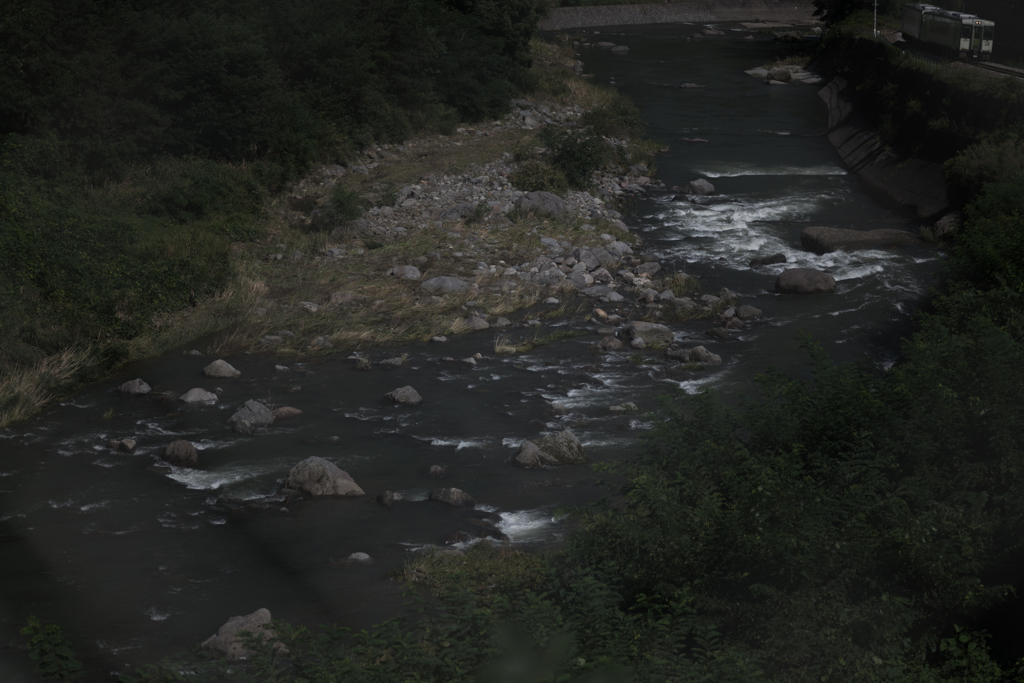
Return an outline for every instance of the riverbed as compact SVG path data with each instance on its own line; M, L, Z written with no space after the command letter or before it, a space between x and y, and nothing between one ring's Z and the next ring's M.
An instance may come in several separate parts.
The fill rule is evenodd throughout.
M496 528L516 545L539 550L554 549L573 524L566 510L607 496L599 475L586 466L524 471L509 464L521 440L569 427L579 436L592 463L634 456L656 418L657 399L671 391L713 388L730 395L752 391L754 377L771 367L800 375L808 370L800 336L817 340L839 361L861 360L883 369L898 359L899 343L940 267L940 253L930 245L817 256L800 249L799 231L813 224L856 229L918 227L900 211L878 205L841 166L825 135L826 112L812 85L770 86L743 73L792 52L793 48L729 24L715 26L726 35L686 40L703 26L604 27L584 38L628 45L628 54L580 47L580 58L597 83L612 83L636 101L649 125L648 136L670 147L657 161L657 177L670 186L706 177L717 193L698 204L673 201L671 193L637 201L625 219L664 268L698 276L706 294L728 287L764 316L724 340L708 336L711 319L671 325L678 340L722 355L722 366L683 371L671 365L636 362L663 359L660 352L595 353L599 326L584 318L591 306L568 318L546 319L541 329L524 325L537 311L513 315L513 339L570 331L580 334L516 355L496 355L494 329L453 337L446 344L424 343L371 351L373 361L408 354L405 364L362 371L345 354L309 363L254 353L227 358L242 377L212 381L201 370L215 357L182 353L206 348L203 342L137 365L0 434L0 577L3 598L0 659L13 656L18 629L30 614L61 625L92 672L118 672L197 645L230 617L267 607L276 618L304 623L333 622L360 629L396 614L403 603L402 588L386 577L424 547L465 543L482 525L470 512L426 501L433 487L459 487L475 497L479 509L502 516ZM351 475L368 495L357 498L285 501L274 496L291 466L313 454L331 460ZM251 437L231 433L226 420L249 398L304 411ZM800 297L775 295L772 284L783 268L796 266L824 269L837 279L836 294ZM188 439L199 449L200 469L164 468L158 455L174 439ZM195 386L219 391L216 405L188 406L158 393L181 394ZM383 394L410 384L425 398L420 407L393 406ZM154 395L132 398L115 393L118 384L140 376L154 388ZM139 442L134 455L118 454L104 442L129 437ZM751 258L783 253L788 263L750 269ZM384 491L400 492L407 501L387 509L374 501ZM635 402L640 413L610 413L609 406ZM345 563L355 551L369 554L372 563ZM479 355L476 365L449 360Z

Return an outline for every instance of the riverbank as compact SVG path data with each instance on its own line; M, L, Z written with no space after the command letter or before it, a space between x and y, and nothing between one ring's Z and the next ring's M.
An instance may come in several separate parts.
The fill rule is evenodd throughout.
M741 22L802 25L819 23L814 16L815 7L813 3L802 0L792 3L775 0L684 0L674 2L640 5L610 5L583 7L561 7L551 9L546 17L542 18L537 27L541 30L558 30L605 26L675 23Z

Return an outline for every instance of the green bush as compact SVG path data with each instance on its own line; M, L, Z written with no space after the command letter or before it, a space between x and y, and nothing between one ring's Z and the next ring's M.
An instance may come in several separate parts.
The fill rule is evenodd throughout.
M565 130L547 126L538 137L548 149L547 160L550 165L563 173L570 186L579 189L587 187L592 183L592 173L602 167L612 157L612 151L609 145L599 136L586 129L577 129Z
M563 172L541 162L531 161L519 167L509 176L509 180L513 187L525 192L536 191L546 191L563 196L568 188L568 180Z
M360 218L363 214L360 197L358 193L341 185L336 185L330 192L329 201L325 212L332 222L341 223Z
M31 659L36 662L38 671L44 680L74 681L81 676L82 666L64 637L61 628L55 624L43 625L37 617L30 616L26 625L20 631L21 635L28 637L28 648Z
M950 200L956 206L963 206L982 193L984 186L989 183L1004 181L1016 175L1024 174L1024 140L1015 136L996 140L987 140L971 146L945 162L944 169Z
M646 130L647 124L643 119L640 111L629 98L617 92L613 92L606 103L596 107L582 115L579 120L580 125L592 128L595 133L602 136L620 138L640 138Z

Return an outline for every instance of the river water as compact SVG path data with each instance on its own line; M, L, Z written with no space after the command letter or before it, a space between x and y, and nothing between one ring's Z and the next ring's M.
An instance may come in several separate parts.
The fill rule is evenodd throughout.
M556 512L606 495L588 466L524 472L508 463L520 440L571 425L595 463L633 456L653 416L609 414L608 407L629 400L648 412L668 390L715 387L730 395L750 390L753 377L772 366L794 374L807 371L798 336L806 332L839 360L865 359L884 368L897 357L898 342L939 267L939 253L928 246L816 256L799 249L799 231L815 224L852 228L916 227L901 215L871 200L843 169L823 133L827 114L812 85L769 86L743 73L793 49L723 24L727 36L687 42L698 26L606 27L598 38L630 46L627 56L581 47L581 57L597 82L613 82L641 106L650 136L671 146L658 160L658 176L670 186L705 176L718 190L702 207L672 202L668 196L638 202L628 220L667 267L698 275L707 293L727 286L764 313L763 319L723 342L708 338L709 320L673 326L678 338L705 345L724 359L723 366L693 373L632 363L628 353L597 355L587 349L598 337L595 327L580 319L550 323L543 332L567 328L588 333L515 356L495 356L493 330L468 334L441 345L417 344L373 353L377 359L408 352L404 367L359 372L343 357L280 369L272 356L243 355L226 359L242 372L241 379L213 381L200 372L212 359L175 353L137 365L18 426L0 432L0 674L26 660L14 647L18 629L31 613L62 626L96 678L193 647L231 616L266 607L278 618L304 623L329 622L360 628L394 615L404 601L400 588L385 577L421 548L457 541L484 528L472 514L423 500L434 486L456 486L475 496L479 508L502 516L498 527L514 543L539 550L555 547L572 523ZM324 456L352 474L368 496L283 504L271 497L291 466L310 455ZM254 398L306 411L251 438L231 434L225 421L244 401ZM772 293L777 273L794 265L826 269L839 281L835 295L790 298ZM127 399L113 389L138 375L159 391L181 393L195 386L222 390L219 405L194 408L155 396ZM160 469L158 455L169 440L188 438L200 449L201 469ZM383 402L383 393L410 384L425 397L422 406L398 409ZM135 455L116 454L103 446L107 438L136 438ZM784 252L790 263L751 270L751 257ZM410 502L386 509L373 500L383 490L400 491ZM486 356L475 368L442 361L441 356L466 357L478 352ZM353 552L367 552L375 562L348 566L341 561ZM448 468L441 479L427 474L433 464ZM552 416L551 402L565 404L567 415ZM705 137L707 144L678 142L680 137ZM249 501L249 508L223 503L225 498ZM703 89L681 89L683 81L704 84Z

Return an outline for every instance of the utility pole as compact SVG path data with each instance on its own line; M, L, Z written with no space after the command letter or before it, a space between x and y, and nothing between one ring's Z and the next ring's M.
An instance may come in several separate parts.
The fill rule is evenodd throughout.
M874 10L873 27L873 37L877 38L878 34L877 27L877 10L878 0L874 0L873 6Z

